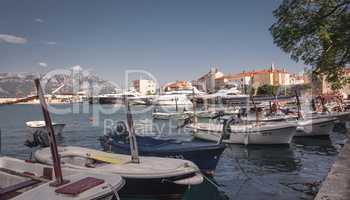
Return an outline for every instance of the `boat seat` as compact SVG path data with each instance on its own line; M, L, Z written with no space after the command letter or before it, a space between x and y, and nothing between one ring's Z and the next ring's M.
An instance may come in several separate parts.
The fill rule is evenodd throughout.
M40 182L41 181L35 180L27 180L22 182L21 182L14 185L9 186L4 188L0 188L0 199L2 200L3 198L3 196L12 196L9 194L13 193L17 193L15 192L17 191L24 188L32 186Z
M55 190L56 193L69 195L74 196L76 196L83 192L102 184L105 182L104 180L95 178L93 177L87 177L82 179L65 186L61 188Z

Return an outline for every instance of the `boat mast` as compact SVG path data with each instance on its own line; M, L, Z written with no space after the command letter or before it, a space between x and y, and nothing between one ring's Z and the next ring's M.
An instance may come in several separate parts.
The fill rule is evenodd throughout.
M193 103L192 101L193 107L193 122L196 128L197 123L197 119L196 108L196 98L195 94L194 87L192 89L193 101L192 99ZM197 130L195 129L194 131L196 132Z
M299 96L297 90L295 90L295 94L297 103L298 117L298 119L301 119L302 117L301 110L301 106Z
M176 112L178 112L178 98L179 97L175 96L175 102L176 108Z
M53 164L55 175L56 181L49 185L56 187L60 186L69 182L63 179L60 160L58 153L58 150L55 136L51 118L49 113L48 108L39 79L35 79L34 81L37 90L37 94L39 98L47 130L50 147L51 152L52 156Z
M259 112L255 102L254 99L253 95L250 96L250 97L254 107L256 115L256 125L259 125Z
M127 110L127 121L129 132L129 139L131 155L131 162L134 163L140 163L139 155L138 150L137 142L136 139L135 130L133 124L133 120L131 111L130 106L128 99L124 95L124 100Z

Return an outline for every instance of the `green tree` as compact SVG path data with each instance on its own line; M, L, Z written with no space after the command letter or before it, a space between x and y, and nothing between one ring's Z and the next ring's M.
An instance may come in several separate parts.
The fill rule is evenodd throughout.
M274 40L274 43L284 51L289 54L293 60L297 61L301 60L306 64L312 66L312 75L318 77L325 76L327 81L331 83L333 89L339 89L345 84L350 82L344 75L343 71L345 66L350 63L350 0L284 0L280 6L273 12L274 17L278 20L269 28Z
M279 88L279 86L275 86L264 84L266 85L263 85L259 87L258 87L257 91L257 95L272 96L278 95L277 94L277 92Z

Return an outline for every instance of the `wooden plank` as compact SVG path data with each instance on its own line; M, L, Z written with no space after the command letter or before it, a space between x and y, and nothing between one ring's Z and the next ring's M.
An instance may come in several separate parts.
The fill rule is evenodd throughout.
M15 192L19 190L27 187L32 186L41 182L37 180L26 180L28 181L24 181L14 185L8 186L10 187L2 188L2 190L0 192L0 196L9 194L10 193Z
M91 177L87 177L85 178L80 180L69 184L61 188L55 190L56 193L64 194L69 195L76 196L85 191L104 183L104 180Z

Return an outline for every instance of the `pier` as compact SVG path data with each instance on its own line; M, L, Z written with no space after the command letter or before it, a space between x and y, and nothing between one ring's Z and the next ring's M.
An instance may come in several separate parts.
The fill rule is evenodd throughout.
M347 141L340 153L336 161L332 167L321 187L315 199L316 200L350 200L350 140Z

